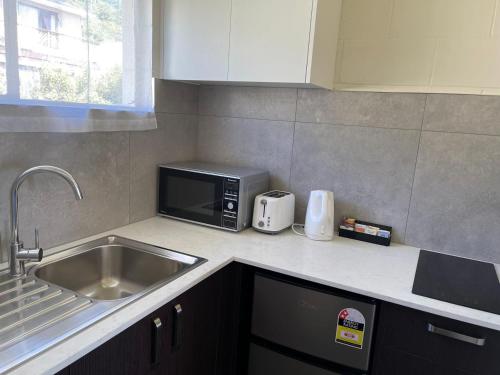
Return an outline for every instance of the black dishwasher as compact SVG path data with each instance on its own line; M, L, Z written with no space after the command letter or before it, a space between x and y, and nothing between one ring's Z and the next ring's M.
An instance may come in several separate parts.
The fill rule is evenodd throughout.
M273 375L277 374L302 375L365 374L369 370L376 306L375 301L341 292L336 292L328 288L317 287L312 284L297 283L290 279L285 279L271 275L257 273L254 278L254 286L248 375Z

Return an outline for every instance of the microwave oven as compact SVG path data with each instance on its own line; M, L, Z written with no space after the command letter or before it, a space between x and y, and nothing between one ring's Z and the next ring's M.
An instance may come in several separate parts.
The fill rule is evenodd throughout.
M159 165L158 204L158 215L236 232L240 231L251 225L254 200L257 195L268 191L269 185L269 175L267 171L252 168L234 167L198 162L184 162Z

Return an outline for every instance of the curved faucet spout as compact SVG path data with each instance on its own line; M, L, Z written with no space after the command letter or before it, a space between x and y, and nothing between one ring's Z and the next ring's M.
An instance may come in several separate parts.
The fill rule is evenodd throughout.
M36 166L25 171L16 178L11 189L11 249L10 264L11 274L15 275L19 275L24 268L24 260L34 259L36 256L35 252L38 251L38 260L41 259L42 250L38 248L38 244L36 245L37 249L24 249L19 239L18 198L18 193L19 189L25 180L31 175L41 173L49 173L57 175L63 178L72 188L76 199L79 200L83 199L83 194L78 184L72 175L65 170L54 166ZM23 254L28 254L25 259L23 259ZM25 251L23 250L34 250L32 251Z

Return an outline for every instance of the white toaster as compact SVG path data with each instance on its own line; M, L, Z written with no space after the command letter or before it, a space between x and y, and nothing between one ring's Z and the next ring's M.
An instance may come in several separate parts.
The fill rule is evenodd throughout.
M256 230L270 234L278 233L291 226L294 222L295 197L292 193L280 191L272 191L258 195L255 199L252 225Z

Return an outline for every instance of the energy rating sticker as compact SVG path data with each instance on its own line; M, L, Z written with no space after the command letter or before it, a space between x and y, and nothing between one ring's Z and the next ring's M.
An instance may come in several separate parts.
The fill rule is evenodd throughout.
M362 313L355 309L351 308L346 308L339 312L338 318L335 342L337 343L358 349L362 349L365 329L365 319Z

